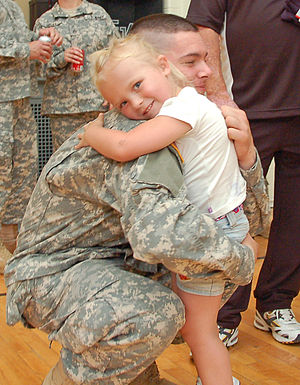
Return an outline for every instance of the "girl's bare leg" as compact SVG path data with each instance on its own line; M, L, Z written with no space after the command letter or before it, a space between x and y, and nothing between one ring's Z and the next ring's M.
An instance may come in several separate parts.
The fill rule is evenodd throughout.
M186 322L184 326L181 330L182 336L189 346L192 352L197 371L203 385L233 385L229 353L219 338L217 323L217 314L219 310L222 295L214 296L205 296L187 293L179 289L176 284L176 280L173 278L173 284L174 290L179 296L185 305L186 317Z

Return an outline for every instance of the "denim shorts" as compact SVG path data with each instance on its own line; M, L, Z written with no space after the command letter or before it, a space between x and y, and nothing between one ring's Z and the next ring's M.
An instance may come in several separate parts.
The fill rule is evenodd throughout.
M177 286L183 291L193 294L201 295L206 296L216 296L222 294L224 290L225 281L223 279L213 278L208 278L206 279L202 277L196 278L190 278L177 274L176 273L176 278ZM224 231L227 236L235 241L242 242L246 236L249 230L249 224L241 204L237 209L231 211L225 215L221 218L217 218L216 221L217 225L221 227Z

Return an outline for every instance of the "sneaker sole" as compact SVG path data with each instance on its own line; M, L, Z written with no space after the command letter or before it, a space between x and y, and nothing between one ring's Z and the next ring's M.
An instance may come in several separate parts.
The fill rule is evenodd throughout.
M232 376L233 381L233 385L241 385L241 383L237 378L233 377ZM199 377L198 376L196 385L202 385L202 383Z
M229 337L227 342L224 342L224 340L228 337L226 337L222 340L221 341L223 342L224 346L226 346L228 348L234 345L238 342L238 329L236 329L236 332L230 337Z
M278 342L288 345L296 344L299 342L295 341L288 341L274 332L273 331L272 329L260 315L261 314L257 315L256 314L254 321L254 326L258 329L262 331L269 332L271 332L274 339Z
M238 339L237 335L234 339L230 339L227 343L225 343L222 341L227 348L231 347L236 344L237 344L238 340Z

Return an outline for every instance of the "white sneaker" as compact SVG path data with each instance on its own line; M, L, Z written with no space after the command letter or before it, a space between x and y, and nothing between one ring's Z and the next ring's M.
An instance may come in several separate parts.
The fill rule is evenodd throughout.
M240 381L238 379L234 377L232 377L233 381L233 385L241 385ZM198 376L196 385L202 385L202 383L199 377Z
M300 343L300 323L298 323L292 310L290 309L275 309L275 310L263 313L263 315L256 310L254 322L254 326L259 329L265 331L271 331L273 336L275 340L281 343L288 344L296 344Z
M227 348L234 345L238 342L238 328L234 328L230 329L231 328L225 328L219 325L218 324L219 333L219 337L220 339Z

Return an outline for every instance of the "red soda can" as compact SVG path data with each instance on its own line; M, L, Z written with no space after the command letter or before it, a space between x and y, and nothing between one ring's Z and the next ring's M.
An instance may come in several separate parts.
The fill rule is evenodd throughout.
M72 70L75 72L81 72L83 71L84 61L84 51L85 50L81 49L82 53L82 59L79 64L75 63L72 63Z

